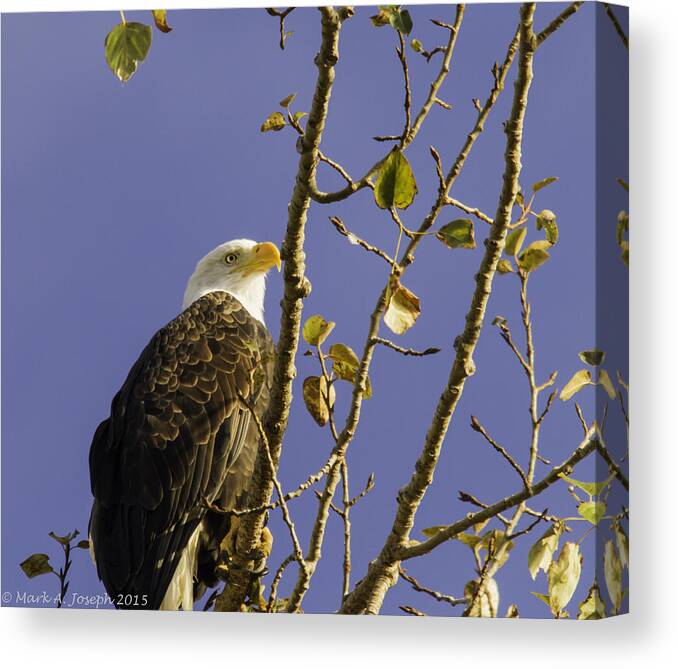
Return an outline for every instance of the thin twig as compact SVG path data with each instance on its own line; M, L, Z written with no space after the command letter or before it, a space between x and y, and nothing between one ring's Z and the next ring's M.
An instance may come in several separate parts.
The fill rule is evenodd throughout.
M286 502L297 498L326 475L334 463L337 458L330 453L330 457L319 471L311 475L294 490L284 495L284 501ZM212 512L239 517L254 513L259 513L276 509L280 505L280 501L272 501L271 503L264 505L242 509L221 509L217 505L211 504L207 505Z
M349 185L352 183L352 179L345 169L339 164L333 160L324 155L322 151L318 150L318 156L319 160L325 163L339 173L342 177Z
M529 489L530 484L526 475L522 468L508 452L508 451L489 435L486 430L479 421L476 416L471 416L471 426L473 430L481 434L485 439L508 463L518 474L527 489Z
M386 592L396 580L398 559L393 556L403 541L403 529L408 532L421 497L430 484L450 419L459 399L465 380L472 372L471 355L480 332L478 321L483 316L495 267L503 248L503 242L517 190L517 170L508 167L504 183L511 185L502 190L499 213L486 244L486 253L483 259L464 332L458 340L457 353L447 386L442 394L420 458L410 483L398 494L399 507L392 530L377 558L371 562L366 575L347 598L341 609L341 613L378 612ZM431 210L420 226L419 231L426 231L433 225L444 206L445 198L459 175L476 140L484 128L484 124L504 85L505 79L519 45L528 41L521 39L522 29L519 27L507 51L506 57L487 100L478 115L474 126L447 175L445 186ZM526 64L523 53L513 108L506 156L515 156L514 168L519 164L519 146L527 91L526 76L531 81L531 51ZM382 293L371 318L367 342L359 370L359 380L364 384L373 352L370 340L377 335L380 318L386 304L386 288ZM422 237L416 236L405 250L401 264L403 271L414 261L414 251ZM354 393L351 412L347 426L353 430L362 398L362 392Z
M426 617L427 614L411 606L405 605L400 605L398 608L408 615L419 617Z
M339 13L331 7L320 7L322 36L320 48L314 60L318 72L308 118L303 136L298 139L299 161L295 182L288 208L287 226L282 246L284 290L281 306L280 334L277 342L270 401L264 422L269 448L264 449L260 439L259 451L252 478L250 504L254 507L269 505L274 488L273 477L279 462L283 438L288 422L292 397L292 384L296 375L295 360L299 342L303 302L310 292L310 283L305 276L304 239L309 206L311 201L310 184L314 183L318 161L317 154L326 120L339 52L339 35L343 18L350 16L348 12ZM234 576L225 587L218 601L220 610L238 611L248 592L250 580L246 570L251 552L258 546L266 516L265 512L244 516L239 527L235 553L232 558L236 568ZM275 467L269 468L268 449Z
M629 48L629 40L611 7L608 3L605 3L604 7L607 14L622 42L624 46L628 51Z
M265 452L268 456L270 469L273 473L272 477L274 486L277 493L280 506L284 522L288 528L294 549L295 560L299 563L301 570L305 569L302 549L295 528L294 523L290 515L281 485L275 473L276 469L273 460L266 433L264 427L250 402L238 391L238 399L247 409L256 427Z
M395 262L387 253L363 240L353 233L348 230L341 219L335 216L332 216L328 218L338 232L347 238L351 243L359 246L367 251L375 254L383 259L391 266L393 266Z
M446 200L446 204L453 206L461 210L474 216L480 220L490 225L494 222L492 218L485 214L477 208L472 207L468 206L453 198L447 196Z
M609 468L611 473L616 477L627 491L629 490L629 481L620 468L614 461L601 435L600 434L597 443L597 449L602 458L604 459Z
M269 612L275 612L275 606L277 599L277 592L279 584L286 568L296 559L294 554L291 554L285 558L278 568L271 583L269 598L267 608Z
M270 15L279 18L279 23L280 39L279 43L280 49L284 51L286 38L290 35L285 31L285 19L296 7L288 7L287 9L280 11L274 8L266 8L266 12Z
M444 602L452 606L464 605L467 601L463 598L456 598L425 587L416 579L408 573L401 565L399 568L399 573L402 578L411 585L415 591L429 595L440 602Z
M397 553L398 560L405 560L424 555L430 552L440 544L455 537L475 525L491 519L506 510L517 506L541 493L555 483L561 480L559 474L567 474L572 471L573 467L596 449L596 437L599 431L594 425L589 431L586 437L566 460L558 466L553 468L546 476L532 486L531 492L524 489L454 523L441 530L425 541L417 544L403 545Z
M537 44L540 45L552 34L572 15L580 9L584 2L574 2L564 10L543 30L537 35Z
M411 124L411 95L409 73L407 61L405 45L402 33L398 30L397 32L399 41L399 46L396 51L403 70L405 95L404 100L405 122L403 132L401 138L401 147L409 135Z
M373 337L371 341L375 344L379 344L398 352L406 356L422 357L435 354L441 351L441 348L430 347L422 351L417 350L410 348L404 348L388 340L381 337Z
M542 513L537 516L536 520L531 523L528 527L518 532L516 532L507 536L507 540L513 540L519 537L528 533L538 525L542 520L546 520L547 518L548 509L544 509Z

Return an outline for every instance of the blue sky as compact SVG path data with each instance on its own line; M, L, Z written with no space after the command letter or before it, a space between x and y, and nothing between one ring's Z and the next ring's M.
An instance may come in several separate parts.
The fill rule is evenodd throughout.
M170 12L171 34L154 33L150 56L127 85L121 86L104 63L103 38L120 19L116 12L17 14L2 16L2 547L2 590L40 592L51 579L27 580L17 564L31 552L57 551L46 532L86 528L91 503L87 459L91 436L132 364L152 334L180 310L184 286L199 256L232 237L281 242L297 163L292 132L260 134L259 126L284 96L296 91L295 110L308 110L316 72L312 59L319 45L319 12L300 8L287 19L293 33L283 53L277 46L277 22L262 10L199 10ZM560 387L581 365L576 352L597 345L596 310L625 309L627 272L613 243L616 213L627 206L624 192L613 181L627 170L625 50L602 13L597 16L600 47L620 64L602 81L596 81L594 5L589 2L537 52L525 130L522 185L553 175L561 179L540 194L536 206L557 212L561 236L550 261L529 280L539 369L544 379L557 368ZM392 521L397 490L407 481L453 357L452 343L462 326L482 248L451 251L431 237L424 241L404 283L422 299L422 317L397 343L414 347L440 346L442 353L419 361L379 349L371 370L374 397L365 403L359 430L349 452L352 488L356 493L373 471L377 486L352 512L354 581L381 546ZM499 441L524 461L528 428L526 381L494 328L484 329L475 357L478 372L468 383L448 435L434 485L421 506L413 536L427 526L451 522L470 510L455 498L459 487L489 502L518 489L517 477L468 425L474 413ZM363 6L346 25L322 150L358 177L384 153L371 136L399 132L402 126L402 82L392 29L374 29ZM395 229L365 190L344 203L311 207L307 229L307 271L313 286L304 314L322 313L337 324L331 340L362 348L369 315L387 276L385 264L341 239L326 219L337 214L355 233L388 250L395 248ZM454 110L434 109L408 153L420 193L402 220L415 228L429 209L437 186L428 147L434 144L448 167L475 121L472 97L484 100L491 86L491 64L503 58L517 21L518 5L468 6L450 74L439 94ZM508 117L514 72L451 195L494 215L500 186L504 140L501 122ZM311 359L299 357L295 405L286 437L279 478L289 490L321 466L330 450L329 435L316 426L301 404L301 380L316 371ZM474 569L469 549L452 542L406 568L433 588L458 596ZM342 533L338 517L331 518L322 561L303 606L306 612L330 612L340 604ZM529 539L520 543L498 577L502 609L516 601L523 616L544 616L548 610L528 592L545 590L543 579L533 584L526 568ZM566 456L582 437L572 404L558 402L543 427L543 453L555 462ZM429 48L447 37L427 19L453 20L453 6L413 6L414 34ZM504 315L518 332L519 308L515 277L497 277L487 316ZM400 584L388 595L383 611L396 614L401 603L446 616L452 611ZM409 54L415 109L423 101L439 63ZM82 594L102 591L85 553L77 556L70 588ZM598 118L612 138L596 168L596 89L616 114ZM290 505L305 544L317 503L310 494ZM562 515L575 513L563 483L534 503ZM281 280L271 275L266 301L267 324L277 334ZM583 600L593 575L594 536L584 542L584 573L573 603ZM627 368L624 330L607 345L609 371ZM276 537L271 568L291 551L276 514L270 523ZM536 21L541 28L566 5L538 5ZM591 459L575 471L583 481L605 476ZM342 183L323 169L318 182L327 191ZM350 388L338 387L337 415L343 416ZM594 417L594 395L581 395L584 410ZM595 261L605 268L606 292L602 292ZM149 21L150 13L128 12L127 19ZM613 446L622 435L610 417ZM605 200L595 202L597 179ZM486 232L478 223L475 234L481 241ZM450 209L440 224L458 216Z

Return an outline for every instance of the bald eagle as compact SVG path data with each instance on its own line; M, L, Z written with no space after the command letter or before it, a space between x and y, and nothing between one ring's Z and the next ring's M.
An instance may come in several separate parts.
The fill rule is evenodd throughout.
M275 244L236 240L218 246L199 261L184 293L183 312L157 332L142 352L112 402L110 416L99 425L93 437L89 458L91 487L94 499L90 520L90 544L99 577L117 608L188 610L207 585L215 585L214 569L228 520L223 514L216 514L210 507L232 509L245 501L260 438L255 422L239 397L245 398L258 416L263 416L269 400L274 350L272 339L263 322L265 275L275 265L280 271L280 254Z

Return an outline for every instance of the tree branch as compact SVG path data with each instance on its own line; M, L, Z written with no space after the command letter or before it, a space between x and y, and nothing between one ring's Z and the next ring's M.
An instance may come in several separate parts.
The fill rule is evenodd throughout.
M611 7L608 3L605 3L604 8L623 44L628 51L629 48L629 40Z
M334 69L339 57L338 45L341 19L332 7L321 7L322 39L320 49L315 59L318 75L308 120L303 137L299 138L300 156L296 180L288 209L288 223L281 254L284 261L284 293L282 301L280 334L277 345L270 404L264 422L264 429L269 444L272 466L268 462L267 451L260 441L259 450L251 485L251 506L256 507L268 505L273 491L273 473L278 467L283 436L287 425L292 397L291 388L296 372L294 361L298 346L303 300L310 292L310 284L306 278L303 248L307 214L311 199L309 185L314 180L318 159L317 153L325 123L335 74ZM233 577L225 587L221 597L222 610L237 611L245 598L249 584L249 576L246 570L247 557L258 545L265 519L265 512L246 515L240 524L233 561L236 567Z
M468 206L453 198L449 197L446 200L446 204L453 206L461 210L474 216L480 220L490 225L494 224L493 223L493 219L485 214L483 212L476 208Z
M537 45L539 46L552 34L562 26L568 18L578 11L583 4L583 2L574 2L564 10L543 30L537 35Z
M374 337L372 340L373 343L382 345L406 356L421 357L434 354L439 353L441 349L433 347L430 347L422 351L402 347L386 339L379 337Z
M518 180L521 169L522 133L528 94L532 80L532 64L536 43L533 27L534 3L525 3L521 9L520 34L520 62L510 118L505 125L506 138L505 169L498 207L490 233L485 243L485 251L477 277L463 332L455 341L456 354L448 381L440 397L419 458L410 481L397 495L398 507L391 531L376 559L370 563L367 574L346 600L341 609L342 613L379 613L386 592L397 580L398 557L403 545L407 543L417 510L432 480L448 427L462 393L466 379L475 372L472 356L479 338L497 264L502 253L514 202L519 189Z
M471 416L471 425L472 429L480 433L486 440L497 452L501 454L511 467L516 471L523 482L526 489L529 489L530 484L526 475L522 468L514 459L503 446L502 446L491 437L475 416Z
M621 468L614 461L601 435L597 442L597 450L608 466L611 472L620 482L625 489L629 492L629 483L628 479L621 470Z
M399 569L399 574L404 580L410 584L415 591L429 595L438 601L447 603L452 606L456 606L466 604L466 600L463 598L455 598L449 595L443 594L428 588L422 585L413 577L408 574L402 566Z
M372 245L358 237L347 229L341 219L335 216L332 216L328 218L338 232L344 236L353 244L355 244L367 251L375 254L383 259L392 267L395 261L386 253L377 247Z
M567 474L571 472L575 465L596 449L598 430L597 426L592 426L586 437L566 460L558 466L553 468L545 477L533 485L530 491L524 489L454 523L422 543L402 546L396 554L399 560L405 560L425 555L442 543L453 538L477 524L489 520L506 510L514 507L538 495L555 483L560 480L560 474Z

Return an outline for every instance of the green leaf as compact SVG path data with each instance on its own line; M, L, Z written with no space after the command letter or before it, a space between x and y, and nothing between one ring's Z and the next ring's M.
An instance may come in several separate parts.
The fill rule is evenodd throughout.
M81 549L85 550L89 550L90 546L90 544L88 540L82 540L77 543L75 547Z
M586 364L593 366L598 366L604 361L605 357L605 352L599 349L592 349L590 350L581 351L578 355L581 360Z
M602 386L608 395L610 399L616 399L616 390L607 371L603 369L599 370L597 383Z
M329 322L324 319L323 316L318 314L308 318L303 327L302 334L305 341L312 346L318 346L322 344L335 326L335 322Z
M333 361L333 372L337 378L348 381L355 384L359 366L359 360L353 349L342 343L337 343L332 345L328 353L328 357ZM372 395L371 383L369 377L366 379L366 388L364 394L364 399L369 399Z
M473 222L469 219L457 219L445 225L436 233L436 237L450 248L459 248L474 249L476 246L474 235L474 227Z
M580 515L594 525L597 525L605 514L606 510L606 504L599 501L596 502L590 501L581 503L578 507L578 511Z
M577 616L577 620L596 620L606 618L606 613L605 604L600 595L600 590L595 580L588 592L586 599L579 604L579 612Z
M329 409L327 405L327 398L329 398L330 407L334 405L335 398L335 394L333 386L328 387L324 377L312 376L304 379L303 386L303 398L307 409L318 425L322 427L329 421Z
M394 7L390 9L389 19L393 28L405 35L409 35L413 27L413 23L410 14L408 10L402 10Z
M516 201L517 205L518 203L521 207L525 205L524 196L521 190L519 190L516 195L515 201Z
M396 280L392 288L389 303L383 318L385 324L396 334L403 334L412 327L421 313L420 302L418 297L408 289L402 285Z
M532 185L532 191L535 193L547 186L557 181L559 177L548 177L537 182Z
M599 482L586 482L577 480L573 478L569 477L564 474L559 474L559 477L574 486L580 489L592 497L600 495L609 484L613 478L613 476L608 477L606 480Z
M612 541L608 540L605 545L604 558L604 572L606 584L609 596L613 606L613 610L615 614L619 611L623 597L622 584L622 564Z
M579 550L579 546L572 542L566 542L562 548L557 560L551 563L548 573L548 581L549 603L553 614L557 615L566 607L572 597L580 579L582 559Z
M550 245L554 245L558 240L559 233L555 213L550 210L543 210L537 215L536 222L536 229L539 230L544 229L545 231L546 239Z
M614 532L620 560L622 567L628 567L629 563L629 540L628 536L620 524L618 520L614 522L612 530L613 529Z
M421 53L423 50L423 45L421 41L415 38L413 40L412 38L410 45L412 49L413 50L418 53Z
M505 252L507 256L515 256L520 250L527 234L527 228L522 227L512 232L507 236L505 246Z
M117 25L107 36L105 40L105 58L111 70L123 83L129 80L136 71L139 63L143 62L147 56L151 46L152 38L151 26L134 22L128 22Z
M276 132L281 130L285 127L286 123L285 119L281 113L277 111L271 113L261 126L260 129L261 132L276 131Z
M19 565L29 579L43 574L52 573L53 569L49 563L49 555L38 553L30 556Z
M168 26L167 21L167 10L151 10L156 28L164 33L168 33L172 31L172 28Z
M469 581L464 588L464 596L468 604L468 606L463 615L467 617L481 617L492 618L497 617L499 602L499 592L497 583L494 579L490 578L486 580L482 593L478 594L479 582L476 580Z
M307 115L307 112L299 111L293 115L294 120L297 122L302 118Z
M627 182L624 179L618 178L617 181L628 193L629 191L629 186Z
M390 153L381 168L375 185L374 192L376 204L383 209L390 209L394 207L405 210L413 201L418 191L417 185L411 168L406 158L399 147L395 147Z
M528 273L536 269L546 262L550 258L550 254L542 248L542 244L548 244L548 242L537 241L532 243L522 252L518 258L518 264L521 269Z
M513 265L510 260L506 259L500 259L497 265L497 271L501 274L505 274L515 272Z
M444 525L437 525L439 526L434 526L426 528L421 531L423 535L430 538L437 535L441 531L447 529L448 526Z
M568 400L583 388L588 385L592 385L593 383L590 371L585 369L582 369L575 373L565 386L561 391L559 396L562 401L566 401Z
M562 526L558 523L554 523L533 545L530 549L528 555L528 571L534 581L540 569L547 573L552 561L552 557L558 548L559 539L562 533Z
M283 108L287 109L294 100L295 99L297 94L296 93L292 93L284 98L279 102L279 105Z

